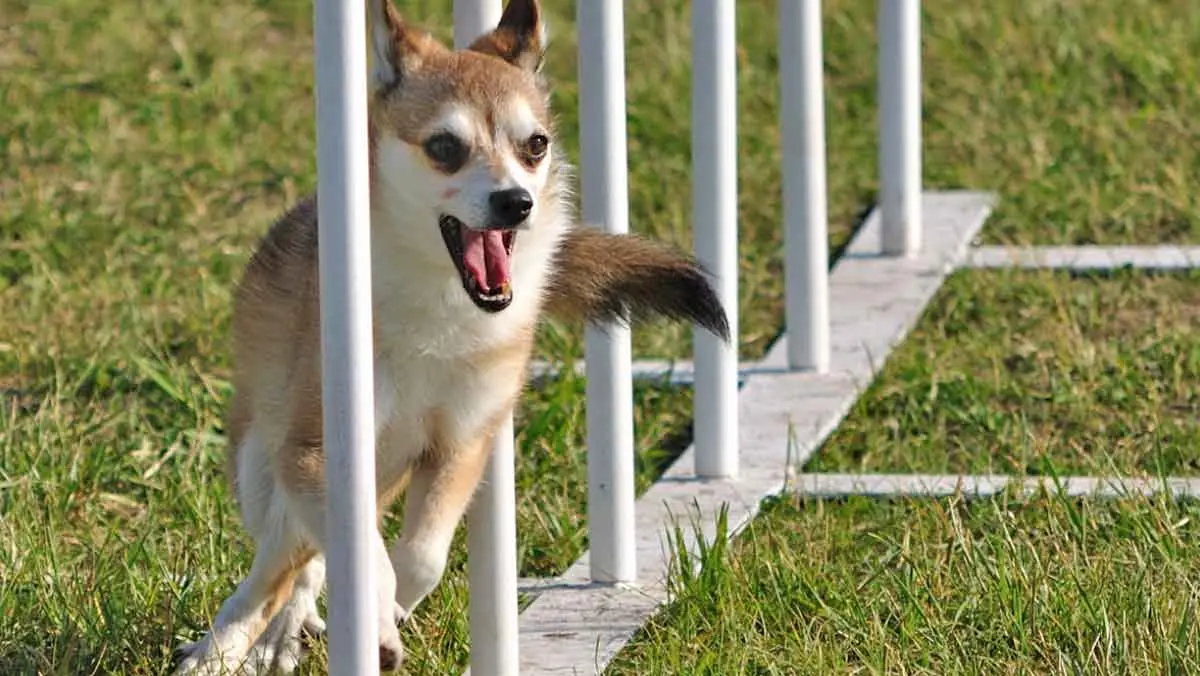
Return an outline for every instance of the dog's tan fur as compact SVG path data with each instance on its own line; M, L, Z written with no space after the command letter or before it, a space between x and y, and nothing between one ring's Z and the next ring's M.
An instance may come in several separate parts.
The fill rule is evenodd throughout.
M463 51L452 51L406 24L385 0L386 13L372 31L375 60L370 120L372 279L376 381L376 470L380 513L403 492L406 502L403 530L389 551L380 537L373 545L380 586L380 661L385 670L398 665L402 655L397 626L440 581L451 539L480 480L494 431L515 405L524 381L540 316L600 323L646 315L695 321L727 339L728 328L721 305L696 264L668 247L638 237L608 235L570 223L566 167L554 146L548 91L539 74L544 36L539 6L534 0L511 0L497 29ZM308 196L273 224L250 260L234 299L234 395L228 415L228 470L244 523L257 545L252 571L221 609L205 639L182 648L178 673L207 672L225 667L294 669L299 660L299 631L318 632L324 627L315 603L324 583L324 463L321 397L317 203ZM486 311L473 304L439 229L439 214L451 214L465 228L484 228L477 215L489 196L514 184L527 190L534 202L510 254L512 293L509 304ZM470 155L462 167L442 164L421 144L447 128L467 139ZM540 160L529 145L538 134L550 138L550 154Z

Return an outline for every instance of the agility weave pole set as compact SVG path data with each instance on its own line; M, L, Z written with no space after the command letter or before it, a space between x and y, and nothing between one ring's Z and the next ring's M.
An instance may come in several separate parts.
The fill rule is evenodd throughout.
M781 487L786 477L783 455L797 428L813 438L796 459L801 464L842 416L958 260L990 209L991 197L973 193L928 196L921 193L919 3L915 0L882 0L879 13L880 207L830 277L828 262L821 15L819 1L780 2L787 334L759 365L761 374L740 378L736 347L695 332L696 443L639 502L634 498L631 335L627 327L591 328L586 335L590 550L555 584L539 587L532 607L518 615L512 419L496 432L489 467L468 517L471 648L471 672L479 676L601 669L664 599L661 584L667 565L660 538L682 509L696 507L702 519L700 537L711 537L714 508L734 506L733 533L752 517L761 499ZM366 14L382 17L380 0L315 0L316 76L323 408L328 492L329 672L336 674L376 673L378 667L376 578L368 552L376 515L367 137ZM734 0L697 0L693 5L693 147L696 258L710 270L737 337L736 42ZM618 234L628 230L623 3L607 0L577 2L580 54L582 220ZM501 0L455 0L455 44L461 48L498 24Z
M762 498L785 489L810 497L987 497L1006 491L1106 498L1166 493L1173 497L1200 496L1200 480L1134 478L795 474L832 432L918 318L947 275L959 268L1051 268L1082 272L1123 268L1178 270L1200 267L1200 247L968 247L995 204L992 195L969 192L921 193L919 7L917 0L881 0L879 16L880 202L835 266L828 272L820 2L781 2L779 9L784 165L786 332L759 363L738 365L736 350L698 332L692 363L632 362L628 328L589 329L586 348L590 550L557 579L517 581L512 420L497 433L489 469L468 518L471 648L471 674L599 673L665 601L669 551L664 539L673 526L690 520L684 547L716 536L717 514L726 509L729 536L753 519ZM321 253L322 324L326 446L329 450L330 549L328 553L330 673L375 673L377 666L373 572L365 553L375 510L366 157L363 3L316 0L318 135ZM734 3L730 0L700 0L693 4L693 122L695 253L713 273L737 336L736 273L737 222ZM616 233L628 231L622 3L596 0L578 3L582 196L584 220ZM631 381L641 375L696 387L695 442L641 498L634 501ZM500 0L457 0L454 5L455 43L461 47L497 24ZM535 598L518 616L518 589ZM551 375L535 364L532 376Z
M375 578L366 552L375 514L366 112L366 36L363 1L315 0L315 20L323 392L328 491L330 672L343 675L377 670ZM784 71L785 199L788 344L785 369L825 373L830 364L821 29L819 2L781 3L780 15ZM737 243L735 14L733 0L702 0L693 6L694 74L693 127L696 255L712 274L737 336ZM632 583L644 579L649 562L636 541L632 430L632 380L629 330L621 326L587 331L590 554L585 558L592 583ZM512 419L495 436L492 459L468 518L472 672L478 675L521 673L518 629ZM623 23L621 2L578 2L580 58L582 207L584 220L614 232L627 232ZM881 41L883 140L881 150L884 243L887 253L911 257L920 245L919 10L916 0L887 0L879 18L887 38ZM737 349L696 332L696 476L727 482L741 476ZM462 47L499 22L500 0L455 0L455 43ZM378 0L368 0L374 17L382 13Z

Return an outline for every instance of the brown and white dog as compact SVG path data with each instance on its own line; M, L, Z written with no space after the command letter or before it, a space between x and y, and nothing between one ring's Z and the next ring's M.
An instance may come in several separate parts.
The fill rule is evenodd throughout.
M397 627L441 580L453 534L482 475L494 429L512 410L526 378L537 323L543 315L598 324L644 316L693 321L728 340L725 311L697 265L674 250L639 237L607 235L572 223L567 167L554 140L547 85L540 75L545 33L537 1L511 0L498 26L465 50L454 51L408 25L386 0L384 16L371 30L373 62L370 114L371 209L377 486L381 512L404 490L407 497L402 533L389 549L380 535L374 544L380 595L380 667L397 668L403 653ZM180 648L177 673L292 671L301 659L301 635L324 630L316 601L323 588L325 535L316 206L309 196L274 223L250 261L234 300L234 394L228 418L229 470L244 524L257 547L250 573L222 607L205 638Z

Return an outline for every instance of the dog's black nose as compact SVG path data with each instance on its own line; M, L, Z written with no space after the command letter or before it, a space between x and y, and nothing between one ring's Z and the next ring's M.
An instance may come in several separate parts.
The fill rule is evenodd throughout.
M531 194L523 188L514 188L492 192L489 197L489 203L492 214L492 224L497 227L513 227L524 221L531 213L534 203Z

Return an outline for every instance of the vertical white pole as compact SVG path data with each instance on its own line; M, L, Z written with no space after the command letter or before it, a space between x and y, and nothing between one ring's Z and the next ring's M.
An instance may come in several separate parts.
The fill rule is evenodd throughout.
M366 35L363 0L315 0L315 47L318 178L319 275L324 446L326 450L327 568L329 591L329 668L331 673L350 674L376 673L379 667L376 584L371 543L376 534L376 496L374 450L373 363L368 171Z
M454 0L453 5L454 37L455 48L462 49L468 47L475 39L494 29L499 22L502 12L502 5L501 0Z
M922 183L920 44L920 0L880 0L878 19L879 63L880 201L882 224L882 246L884 254L906 256L914 255L921 248L922 230L921 193Z
M587 328L585 350L587 383L588 505L591 579L604 582L631 581L635 578L634 533L634 505L635 501L631 351L630 328L616 325L603 328ZM623 3L613 0L578 0L577 5L579 60L582 216L586 226L599 227L610 233L627 233L628 225Z
M468 514L468 541L469 615L471 640L470 671L475 676L518 676L519 658L516 531L513 422L509 415L494 434L492 453L480 487ZM501 16L500 0L455 0L453 8L455 46L463 49L481 35L493 29Z
M470 669L472 676L515 676L519 674L518 594L513 431L513 422L510 415L495 433L491 458L481 487L468 516L468 558L470 642Z
M735 0L696 0L692 7L693 70L692 135L694 244L697 258L715 277L715 288L729 316L732 346L704 331L694 329L696 473L702 477L735 477L738 472L738 436L737 403L738 379L738 244L736 43Z
M783 205L785 232L785 301L789 368L828 372L830 359L828 279L827 202L822 27L821 0L784 1L779 3L780 75L782 91Z

